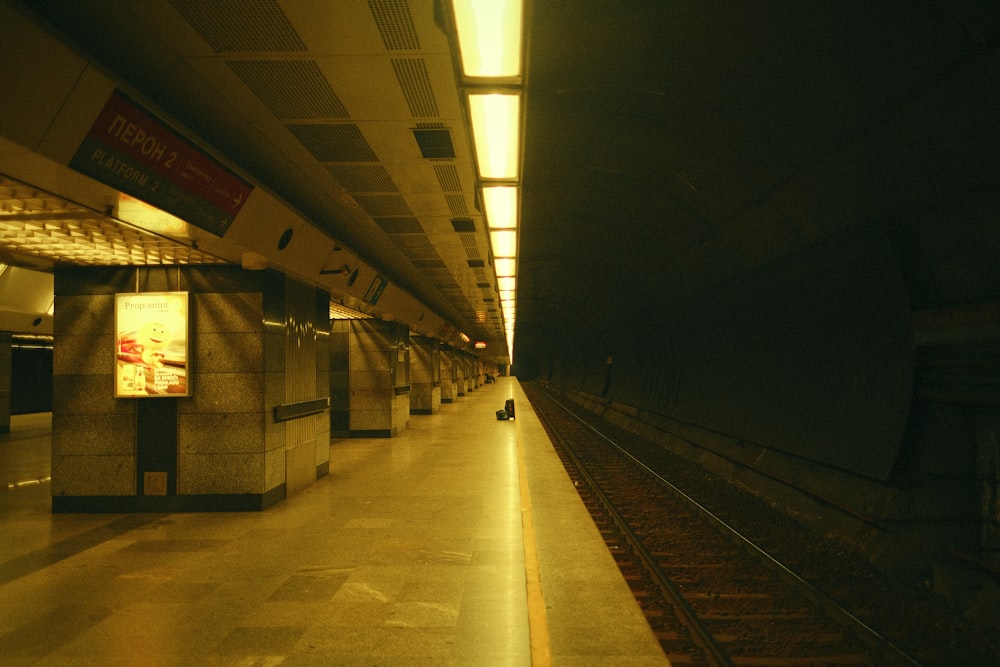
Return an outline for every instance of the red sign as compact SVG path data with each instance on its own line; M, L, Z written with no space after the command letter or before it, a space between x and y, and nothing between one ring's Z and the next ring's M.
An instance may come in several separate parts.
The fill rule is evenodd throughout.
M203 228L221 235L242 208L253 187L122 94L116 92L109 99L70 164L78 170Z

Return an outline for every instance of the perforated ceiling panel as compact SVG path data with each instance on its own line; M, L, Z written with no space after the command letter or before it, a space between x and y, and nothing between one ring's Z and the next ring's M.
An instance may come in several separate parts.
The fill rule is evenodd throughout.
M470 214L464 195L458 194L447 194L445 198L451 215L458 216L465 216Z
M454 164L445 164L437 163L432 166L438 180L442 191L447 192L457 192L461 190L461 181L459 177L458 172Z
M327 171L347 190L354 193L387 192L398 192L399 190L387 170L381 165L335 165L327 167Z
M386 49L391 50L420 50L420 41L410 11L409 4L404 0L369 0L368 4Z
M415 118L426 117L437 117L439 113L438 108L431 85L426 65L423 59L411 58L407 59L393 59L392 64L397 80L406 100L411 113Z
M351 124L290 124L288 128L319 162L377 162L378 158L365 139L357 125Z
M338 119L349 118L349 114L314 61L258 61L229 61L228 65L278 119Z
M208 3L203 0L170 0L170 4L192 25L211 46L216 53L240 51L304 51L306 47L282 10L276 0L214 0Z
M459 236L463 246L469 259L481 259L481 256L475 235L471 233L461 233Z
M423 229L418 220L413 217L380 217L375 219L378 225L388 234L423 234Z
M400 195L372 195L367 194L355 196L356 200L363 210L373 217L380 216L408 216L413 214L404 197Z

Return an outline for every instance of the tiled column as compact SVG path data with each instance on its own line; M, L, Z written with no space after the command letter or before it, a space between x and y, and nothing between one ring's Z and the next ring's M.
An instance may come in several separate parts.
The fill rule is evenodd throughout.
M12 335L3 331L0 335L0 433L10 433L12 369Z
M328 293L287 280L276 271L253 272L227 267L57 269L55 279L52 487L55 512L260 510L326 473L329 452L328 375L316 369L329 361L317 348L328 348ZM115 296L117 292L188 292L190 313L187 384L191 395L114 398L116 365Z
M410 348L410 414L432 414L438 411L442 398L442 391L440 377L439 345L435 340L419 336L415 336L410 339L411 343Z
M350 341L352 336L350 320L340 319L331 322L331 327L329 351L329 379L331 404L330 411L330 426L331 434L335 437L350 437Z
M407 427L410 409L408 374L408 330L399 324L372 319L350 321L349 360L349 421L350 435L358 437L392 437Z
M454 351L450 348L446 347L442 347L439 352L441 387L441 401L443 404L452 403L457 400L457 388L454 379L455 368Z
M459 398L465 396L467 392L467 377L466 379L467 369L466 362L464 354L456 351L454 354L454 376L453 374L456 390L456 394Z
M466 354L462 356L466 390L467 393L471 393L476 387L475 378L475 366L473 356Z

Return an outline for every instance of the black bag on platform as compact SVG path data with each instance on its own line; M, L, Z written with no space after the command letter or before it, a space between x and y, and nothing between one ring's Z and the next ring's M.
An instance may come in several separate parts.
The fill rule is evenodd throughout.
M496 416L497 420L506 420L508 419L508 415L505 409L504 409L496 411Z

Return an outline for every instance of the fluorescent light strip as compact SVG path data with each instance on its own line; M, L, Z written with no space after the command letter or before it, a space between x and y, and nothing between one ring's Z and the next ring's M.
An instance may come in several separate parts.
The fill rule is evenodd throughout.
M494 260L495 262L494 266L496 275L498 278L507 277L514 277L516 274L516 259L512 258L499 258Z
M516 257L517 242L516 232L512 230L491 230L490 234L493 251L495 257Z
M514 186L487 186L482 189L483 199L487 220L488 227L492 229L516 229L518 224L518 211L519 189Z
M517 77L521 72L522 0L454 0L453 5L462 59L462 67L465 75L471 77Z
M468 95L475 148L480 176L485 179L516 179L519 174L519 156L520 94L485 93Z

